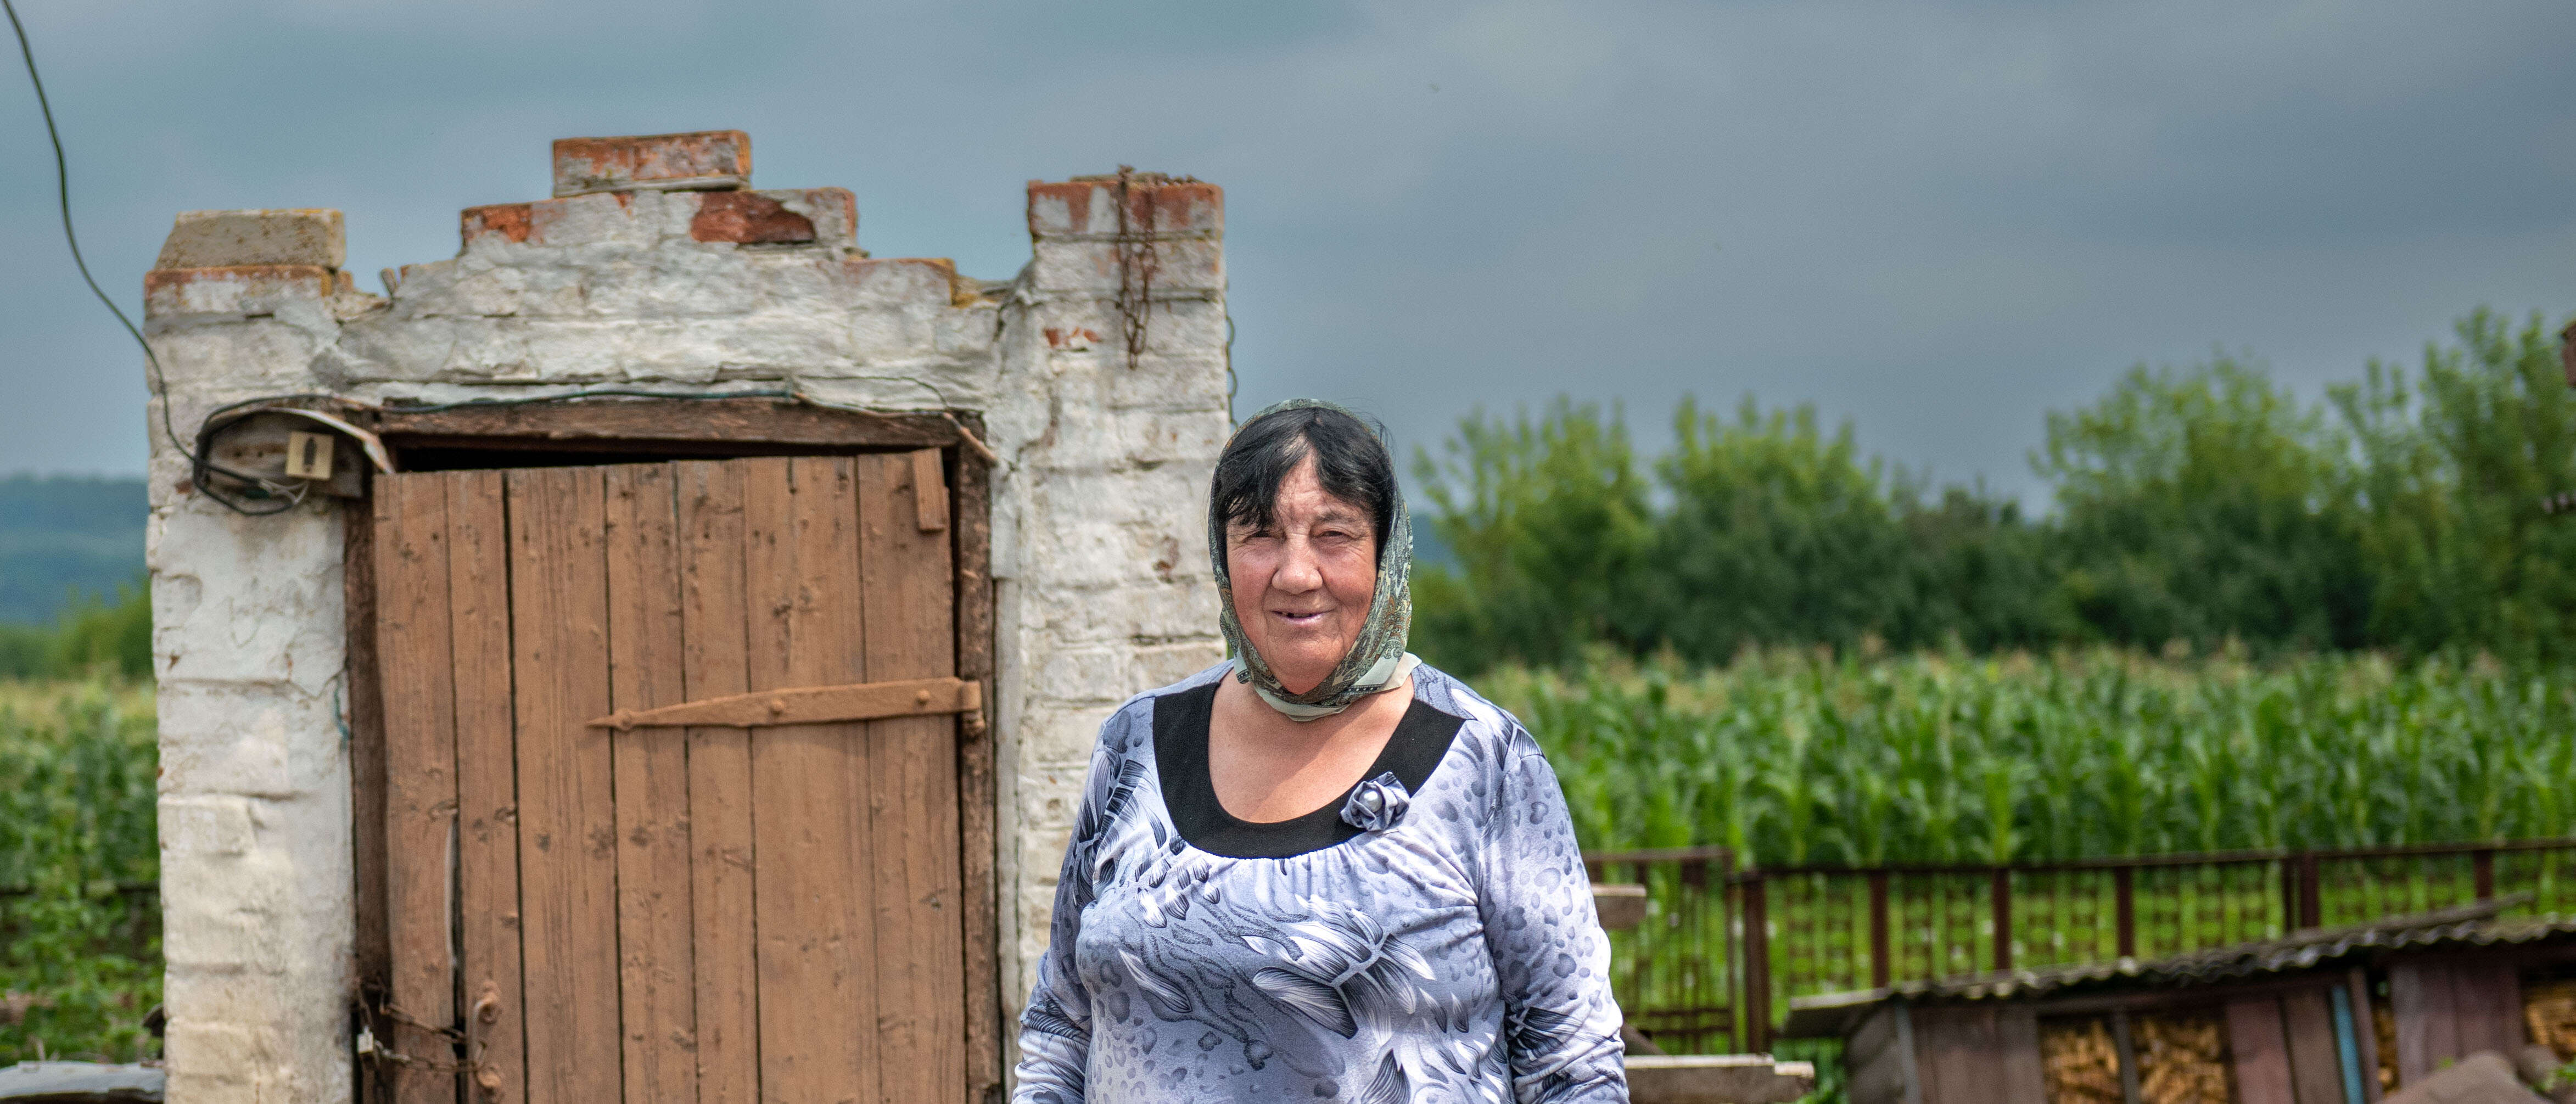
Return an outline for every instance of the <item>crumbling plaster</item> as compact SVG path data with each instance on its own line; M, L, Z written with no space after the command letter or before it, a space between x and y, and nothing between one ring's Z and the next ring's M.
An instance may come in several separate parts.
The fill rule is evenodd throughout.
M360 293L338 264L259 264L157 270L147 279L148 331L167 389L154 403L150 552L160 693L169 1099L182 1103L346 1100L351 1092L354 917L350 771L345 728L343 542L352 507L318 497L276 517L238 517L190 486L187 461L159 430L164 410L182 438L222 403L311 391L369 402L446 401L631 386L668 394L792 390L818 402L877 410L976 410L999 461L992 475L1002 1005L1013 1015L1027 993L1096 725L1112 704L1220 658L1200 517L1210 468L1229 428L1221 193L1190 182L1135 187L1128 211L1154 234L1147 345L1131 364L1118 323L1121 235L1115 180L1030 186L1033 262L1008 284L960 279L945 260L870 258L856 248L856 211L845 191L606 191L465 212L458 256L388 272L389 298ZM812 224L811 241L759 242L780 209Z

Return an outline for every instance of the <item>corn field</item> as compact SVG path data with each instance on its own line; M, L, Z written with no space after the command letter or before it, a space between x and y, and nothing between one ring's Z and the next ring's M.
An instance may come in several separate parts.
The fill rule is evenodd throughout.
M151 1056L156 1046L140 1025L145 1012L161 1000L158 902L149 891L158 869L154 711L150 686L97 681L20 683L0 680L0 1065L47 1056L122 1061Z
M1784 651L1749 653L1721 670L1601 658L1565 671L1506 669L1478 678L1479 688L1520 717L1550 752L1586 848L1619 849L1715 844L1759 865L2028 862L2175 852L2348 847L2569 836L2576 824L2576 668L2508 668L2483 659L2400 662L2369 654L2332 654L2257 665L2231 656L2158 658L2107 649L2042 656L1929 654L1869 660Z

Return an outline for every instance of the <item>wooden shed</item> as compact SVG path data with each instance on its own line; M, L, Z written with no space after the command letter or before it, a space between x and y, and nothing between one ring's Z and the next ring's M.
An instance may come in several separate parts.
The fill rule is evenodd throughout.
M2513 1057L2533 1043L2550 1047L2561 1062L2576 1056L2576 918L2497 919L2507 900L2341 928L2305 930L2275 941L2234 945L2162 959L2041 967L1794 1000L1783 1038L1841 1038L1850 1104L2368 1104L2482 1051Z

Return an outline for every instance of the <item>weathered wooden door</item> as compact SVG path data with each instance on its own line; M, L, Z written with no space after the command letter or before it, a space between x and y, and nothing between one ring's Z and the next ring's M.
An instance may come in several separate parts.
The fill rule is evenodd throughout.
M607 715L750 692L954 674L948 507L934 452L407 474L379 478L375 492L378 641L387 747L387 872L396 1053L396 1100L454 1102L948 1102L964 1097L965 1041L954 715L769 727L619 728L591 723Z

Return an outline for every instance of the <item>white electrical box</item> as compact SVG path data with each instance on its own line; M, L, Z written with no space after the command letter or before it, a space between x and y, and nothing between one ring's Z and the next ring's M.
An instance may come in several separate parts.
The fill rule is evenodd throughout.
M335 439L333 434L315 432L289 432L284 467L285 474L291 477L310 480L327 480L331 478L333 467L332 461Z

